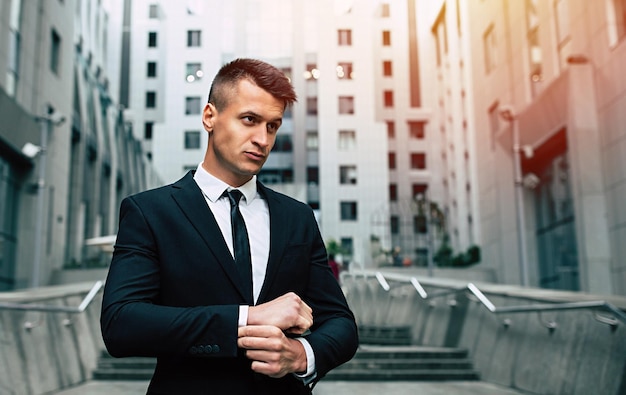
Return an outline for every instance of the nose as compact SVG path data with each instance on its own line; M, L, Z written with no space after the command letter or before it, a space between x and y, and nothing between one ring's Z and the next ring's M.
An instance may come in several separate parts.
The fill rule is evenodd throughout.
M270 142L270 137L267 131L267 126L264 124L260 124L255 128L251 139L254 144L260 147L265 148L269 146Z

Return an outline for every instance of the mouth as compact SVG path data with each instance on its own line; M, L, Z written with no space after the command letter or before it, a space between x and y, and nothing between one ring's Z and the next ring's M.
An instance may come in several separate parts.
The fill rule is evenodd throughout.
M256 161L262 160L266 157L265 156L263 153L250 151L245 151L244 153L247 157Z

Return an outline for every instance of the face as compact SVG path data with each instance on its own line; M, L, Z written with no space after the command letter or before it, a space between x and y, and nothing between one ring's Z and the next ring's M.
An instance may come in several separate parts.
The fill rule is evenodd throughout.
M274 144L277 132L282 122L284 103L246 79L242 79L238 84L235 91L231 92L227 106L218 112L214 105L210 103L206 105L203 114L203 125L210 135L203 166L208 172L234 187L238 187L248 181L259 172L266 160Z

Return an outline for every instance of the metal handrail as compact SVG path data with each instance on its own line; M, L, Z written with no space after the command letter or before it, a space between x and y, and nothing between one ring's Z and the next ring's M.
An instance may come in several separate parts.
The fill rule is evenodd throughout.
M103 286L104 282L102 281L97 281L79 305L75 307L40 304L22 303L0 302L0 309L18 310L25 311L54 312L75 313L82 313L89 305Z
M599 315L595 313L594 318L600 322L609 325L615 329L618 324L618 320L626 324L626 314L616 306L604 300L537 304L500 307L495 306L483 292L474 284L470 282L465 286L432 293L429 295L417 278L413 276L409 277L400 275L387 275L387 277L381 272L377 271L373 274L364 271L360 274L365 278L374 276L380 285L385 291L389 291L391 288L386 278L402 282L409 282L415 289L420 297L425 300L452 294L468 291L489 311L494 314L517 313L522 313L535 312L539 314L546 311L568 310L581 309L596 309L603 310L613 315L615 317L608 317ZM548 329L553 330L557 327L555 322L543 323ZM506 326L510 325L510 321L505 319L504 324ZM357 273L352 273L357 277Z

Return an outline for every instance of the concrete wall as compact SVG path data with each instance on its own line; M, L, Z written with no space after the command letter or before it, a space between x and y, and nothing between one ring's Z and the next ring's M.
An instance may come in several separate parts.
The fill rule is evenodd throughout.
M84 312L76 314L24 311L2 308L3 303L28 303L60 306L77 307L94 284L91 282L64 286L49 287L21 292L0 293L0 394L19 395L42 394L73 386L90 379L100 352L105 348L101 338L99 323L101 300L100 292ZM33 326L29 330L26 326Z
M626 395L626 323L620 322L615 328L594 319L594 311L589 309L525 313L493 314L465 290L424 300L417 293L412 285L406 282L391 280L392 273L386 277L391 289L386 292L374 277L366 277L345 273L342 276L344 291L360 325L412 325L414 344L430 346L445 346L466 348L482 380L538 395L586 395L591 394ZM525 305L542 305L548 303L606 300L622 310L626 311L626 298L578 293L531 289L482 283L477 285L497 308ZM430 296L453 289L466 289L467 281L425 278L417 278ZM556 323L555 329L548 329L547 323ZM609 317L609 313L599 312L602 316Z

